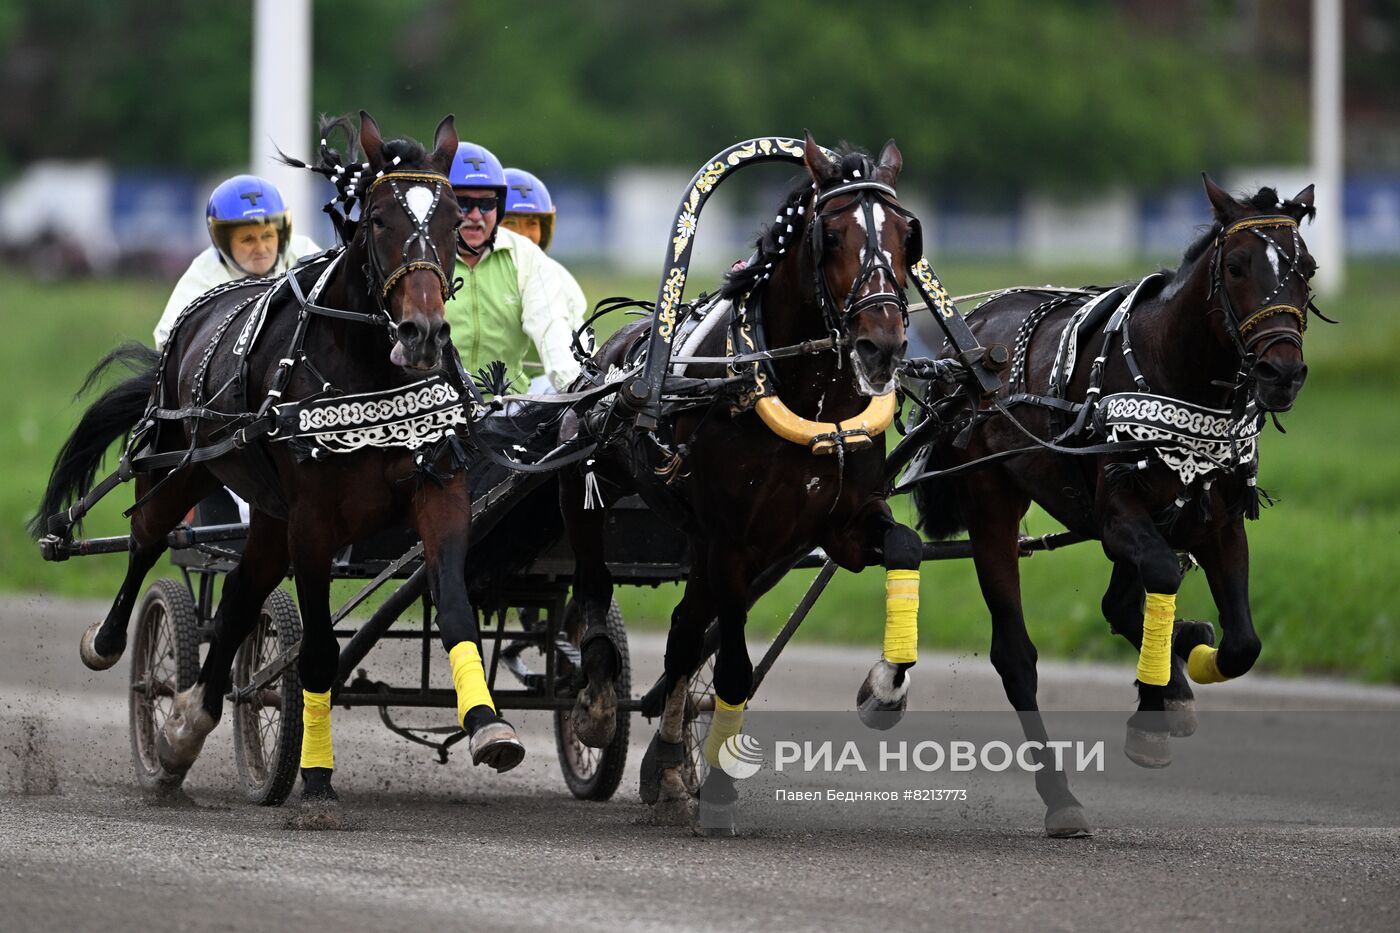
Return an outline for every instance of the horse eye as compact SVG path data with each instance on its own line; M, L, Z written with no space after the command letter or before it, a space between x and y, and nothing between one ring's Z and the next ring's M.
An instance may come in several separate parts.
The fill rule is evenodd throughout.
M1227 263L1227 269L1231 276L1238 278L1243 277L1243 268L1241 264L1235 261L1231 261Z
M386 225L382 218L376 215L372 217L372 224L377 229L383 229Z

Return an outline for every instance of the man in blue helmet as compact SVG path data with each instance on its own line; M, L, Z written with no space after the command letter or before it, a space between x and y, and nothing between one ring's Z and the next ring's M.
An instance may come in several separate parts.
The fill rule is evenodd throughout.
M464 284L445 308L454 343L468 372L473 374L498 359L504 362L512 391L522 391L527 384L522 368L530 343L534 344L551 385L563 389L578 376L580 368L571 351L572 326L568 304L543 252L532 241L499 224L507 188L504 171L498 159L482 146L461 142L449 177L462 212L456 272Z
M268 180L252 175L237 175L218 185L210 196L206 210L206 221L212 245L197 256L178 282L154 331L156 349L162 349L181 311L197 297L215 286L246 276L268 276L283 273L300 258L321 251L308 237L293 234L290 214L278 189Z
M502 225L534 242L545 254L546 263L556 276L568 306L572 331L576 331L582 326L588 307L584 294L577 281L560 262L547 255L556 218L556 209L548 189L540 179L527 171L516 168L505 168L507 188Z

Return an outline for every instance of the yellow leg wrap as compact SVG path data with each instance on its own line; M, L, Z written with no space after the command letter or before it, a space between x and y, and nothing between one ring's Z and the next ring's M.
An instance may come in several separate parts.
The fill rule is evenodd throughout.
M303 734L300 763L300 768L334 768L334 761L331 728L331 692L314 693L303 689Z
M886 576L886 621L883 645L883 658L895 664L916 662L917 656L919 590L919 570L888 570Z
M486 685L482 661L478 647L474 642L466 641L457 644L448 652L457 699L458 721L464 723L467 712L474 707L484 704L494 712L496 708Z
M1222 683L1230 679L1220 672L1217 663L1217 649L1206 645L1197 645L1192 650L1189 656L1187 665L1188 673L1192 680L1200 684Z
M1144 684L1163 686L1169 682L1171 673L1171 649L1176 595L1147 593L1142 640L1137 670L1137 679Z
M716 696L715 701L716 707L706 740L705 749L705 758L711 767L719 767L718 751L727 740L741 731L745 707L744 703L732 706Z

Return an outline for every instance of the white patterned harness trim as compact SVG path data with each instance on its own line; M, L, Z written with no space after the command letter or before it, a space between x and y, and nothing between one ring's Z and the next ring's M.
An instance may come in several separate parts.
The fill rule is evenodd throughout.
M407 385L377 392L276 405L279 418L296 418L295 430L289 434L279 429L270 439L285 441L296 439L308 442L329 453L347 453L369 447L414 449L439 441L458 426L470 421L457 391L440 376Z
M1178 475L1185 486L1190 486L1194 480L1217 471L1228 471L1255 463L1257 458L1257 439L1262 430L1263 418L1251 405L1242 418L1235 422L1230 411L1208 408L1171 398L1147 393L1115 393L1101 399L1098 416L1104 432L1112 441L1155 441L1161 443L1151 451Z

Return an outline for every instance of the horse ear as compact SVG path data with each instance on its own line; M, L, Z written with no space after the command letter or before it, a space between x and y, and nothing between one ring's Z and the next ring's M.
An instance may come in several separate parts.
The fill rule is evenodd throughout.
M449 175L458 146L459 138L455 128L454 114L447 114L439 124L435 131L434 140L434 150L429 159L442 175Z
M902 155L894 140L890 138L881 150L878 161L876 175L892 187L896 185L900 173L902 169Z
M369 113L361 109L360 114L361 121L360 128L360 146L372 172L379 171L383 163L382 152L383 140L377 123Z
M813 138L809 131L805 131L804 154L804 162L818 188L822 187L839 176L839 167L832 162L823 152Z
M1311 218L1315 216L1316 210L1314 203L1314 185L1309 184L1296 195L1283 203L1282 209L1300 223L1305 218Z
M1216 220L1225 225L1229 224L1244 211L1245 207L1212 180L1206 172L1202 172L1202 177L1207 195L1212 207Z

